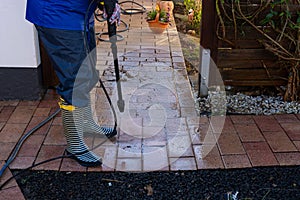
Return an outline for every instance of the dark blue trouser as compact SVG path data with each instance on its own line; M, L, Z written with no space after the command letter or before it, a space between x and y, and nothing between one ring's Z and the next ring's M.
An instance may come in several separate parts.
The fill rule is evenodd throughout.
M99 77L98 72L96 69L96 44L93 27L87 32L88 42L88 47L91 53L87 53L85 44L83 31L64 30L47 28L39 26L36 26L39 37L43 44L46 51L49 56L60 83L57 88L57 93L69 104L79 107L83 107L88 105L89 97L89 93L93 88L97 82Z

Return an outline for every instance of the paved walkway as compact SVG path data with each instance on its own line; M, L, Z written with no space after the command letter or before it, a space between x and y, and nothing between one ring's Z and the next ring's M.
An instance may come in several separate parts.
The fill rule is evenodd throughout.
M125 112L120 112L115 103L118 99L116 84L114 80L112 56L110 52L110 44L106 42L99 42L97 51L98 59L97 66L101 73L113 102L117 113L119 136L114 140L105 140L96 136L85 136L86 141L92 150L103 157L103 166L96 168L85 168L77 164L74 160L63 158L35 167L34 170L81 171L85 172L94 171L131 171L136 172L162 170L192 170L228 168L243 168L261 166L300 165L300 115L251 116L243 115L204 117L197 116L178 35L174 23L165 33L158 35L152 33L145 21L145 13L136 15L122 15L122 19L129 24L129 30L120 34L124 37L123 41L118 42L119 63L122 70L122 79L121 83L125 108ZM23 135L58 109L57 102L58 97L54 90L48 90L42 101L0 101L0 166L2 167L18 141ZM28 138L22 147L16 158L0 179L0 185L8 178L12 176L10 169L24 169L47 159L62 155L66 146L60 114L58 115ZM97 86L92 92L93 107L95 112L95 118L101 124L113 125L114 119L108 103L101 88ZM25 199L15 181L11 181L0 193L0 199ZM142 4L148 9L153 7L155 3L145 0ZM104 24L98 22L97 31L107 30Z

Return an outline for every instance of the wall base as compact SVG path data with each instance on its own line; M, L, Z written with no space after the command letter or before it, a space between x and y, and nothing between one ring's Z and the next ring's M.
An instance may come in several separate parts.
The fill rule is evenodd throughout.
M45 92L42 85L42 74L41 65L36 68L23 68L21 67L17 68L4 67L0 67L0 100L40 100Z

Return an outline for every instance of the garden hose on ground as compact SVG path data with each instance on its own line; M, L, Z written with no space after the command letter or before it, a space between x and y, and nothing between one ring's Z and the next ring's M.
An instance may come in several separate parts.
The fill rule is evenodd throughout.
M11 163L15 158L21 147L24 142L29 136L40 128L47 123L57 115L60 111L60 109L57 109L53 114L48 117L47 118L32 129L29 131L23 136L21 138L16 145L12 153L0 171L0 176L1 178L5 170Z
M142 5L136 2L132 1L123 1L119 3L119 5L126 4L124 3L129 3L137 5L137 6L141 8L134 8L122 9L121 7L121 13L125 15L138 14L144 13L146 12L146 8Z
M17 173L9 178L4 182L0 185L0 192L3 189L6 184L8 184L11 180L20 175L26 172L31 169L40 165L54 161L59 159L66 158L70 158L75 155L80 155L85 153L87 152L80 152L82 153L78 153L72 154L59 156L48 159L32 165L31 166L21 170L21 171ZM98 148L98 147L103 145L108 139L106 137L106 139L94 147L90 149L91 151ZM6 166L1 169L2 173L3 174L5 170L9 165L8 163ZM35 132L37 130L36 128ZM22 145L21 143L20 147ZM12 158L11 162L13 160ZM23 142L26 140L22 141Z

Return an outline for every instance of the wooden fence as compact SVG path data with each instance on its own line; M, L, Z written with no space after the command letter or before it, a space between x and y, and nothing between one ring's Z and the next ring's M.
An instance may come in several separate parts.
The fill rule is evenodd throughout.
M215 62L220 72L225 85L238 86L281 86L287 84L288 70L282 65L281 65L277 57L272 53L264 48L264 47L259 41L266 38L247 23L241 23L234 26L232 21L225 17L224 9L227 13L231 13L231 1L225 1L223 6L224 10L220 9L220 14L222 17L224 26L221 26L220 19L217 12L216 0L203 0L201 39L201 47L210 49L212 58ZM242 7L243 11L247 16L247 11L251 12L259 6L259 0L252 0L253 5L246 4L246 1L240 0L241 4L245 3ZM258 25L265 15L265 14L264 12L256 19ZM226 35L223 39L223 32L225 26Z

